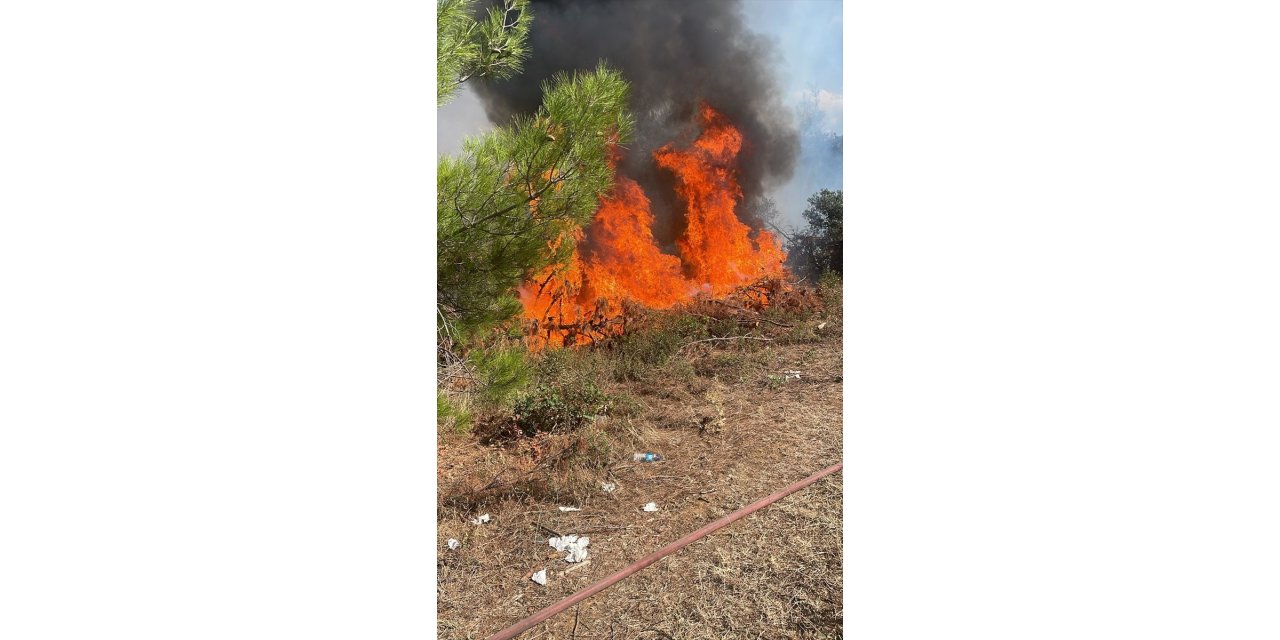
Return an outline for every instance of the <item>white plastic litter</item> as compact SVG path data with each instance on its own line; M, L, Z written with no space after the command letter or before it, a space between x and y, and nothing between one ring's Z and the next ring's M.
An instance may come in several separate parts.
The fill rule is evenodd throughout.
M611 493L616 490L617 486L615 483L603 482L602 481L601 486L602 490L607 493Z
M581 511L581 508L573 507L560 506L559 509L562 512L572 512Z
M784 380L789 380L794 379L799 380L801 377L801 371L784 371L783 373L785 377Z
M655 502L649 502L643 506L643 511L648 512L655 512L659 509Z
M565 561L571 563L584 561L588 556L588 552L587 547L590 542L589 536L579 536L570 534L563 537L552 537L548 539L549 545L558 551L567 553Z
M826 324L824 321L817 326L818 331L819 330L821 330L825 328Z
M486 513L476 518L474 518L470 521L472 524L479 525L489 522L491 519L490 514Z
M531 580L537 584L545 586L547 582L546 573L546 569L538 571L531 576Z
M461 547L461 543L456 539L451 538L447 540L447 545L450 550L455 550Z

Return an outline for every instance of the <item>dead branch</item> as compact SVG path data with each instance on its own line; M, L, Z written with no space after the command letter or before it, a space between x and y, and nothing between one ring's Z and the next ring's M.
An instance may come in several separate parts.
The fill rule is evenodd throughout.
M539 523L535 523L535 526L554 535L554 536L563 538L565 536L555 530L545 526Z
M747 335L747 336L713 337L685 343L680 347L681 350L692 345L701 343L717 341L740 340L748 339L760 341L772 341L773 338L760 337Z
M576 528L574 529L580 533L593 533L607 531L619 531L628 530L632 527L629 525L610 526L602 525L598 526L591 526L583 528Z
M758 317L748 322L757 322L761 321L766 322L773 325L785 328L794 328L795 325L792 325L781 323L761 317ZM742 321L738 321L741 323Z

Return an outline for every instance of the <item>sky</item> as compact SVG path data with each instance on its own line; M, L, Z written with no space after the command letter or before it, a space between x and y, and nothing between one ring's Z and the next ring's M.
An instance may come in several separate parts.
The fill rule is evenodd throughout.
M801 213L806 206L806 199L820 189L841 189L842 153L831 137L843 132L842 41L842 9L840 0L741 0L748 28L776 42L779 56L775 63L775 74L786 104L796 112L801 134L801 152L796 172L790 180L770 193L781 213L781 227L804 226ZM438 155L459 153L465 138L492 128L476 95L465 83L451 102L438 109ZM536 18L532 28L537 29Z
M785 102L801 116L801 154L796 173L791 180L770 194L782 214L783 226L804 226L802 212L807 206L806 199L821 188L842 189L842 148L831 144L830 135L843 135L842 36L842 8L840 0L742 0L749 28L776 41L780 55L777 77L785 96ZM806 127L805 116L812 118Z

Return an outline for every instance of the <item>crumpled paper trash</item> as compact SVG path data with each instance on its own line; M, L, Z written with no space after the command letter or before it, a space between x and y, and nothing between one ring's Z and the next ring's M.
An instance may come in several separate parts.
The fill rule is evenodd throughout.
M447 540L447 545L450 550L455 550L461 547L461 543L456 539L451 538Z
M649 502L643 506L643 511L648 512L655 512L659 509L655 502Z
M531 576L531 580L537 584L545 586L547 582L546 568L535 573Z
M602 490L607 493L611 493L617 489L617 485L615 483L603 482L602 481L601 486Z
M471 523L476 525L480 525L489 522L491 518L490 514L486 513L476 518L471 519Z
M783 371L784 376L784 380L789 380L794 379L799 380L801 377L801 371L790 371Z
M590 542L589 536L579 536L570 534L563 537L552 537L547 540L550 546L561 552L566 552L565 561L571 563L580 562L588 558L588 552L587 547Z

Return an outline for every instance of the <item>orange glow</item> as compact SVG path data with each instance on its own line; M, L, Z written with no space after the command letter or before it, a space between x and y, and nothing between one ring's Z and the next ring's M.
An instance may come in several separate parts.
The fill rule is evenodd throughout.
M673 171L677 178L676 190L687 207L685 234L678 242L682 258L690 275L695 281L709 286L711 295L718 297L728 294L738 287L768 276L782 276L785 255L769 232L760 231L754 242L750 237L750 228L737 218L733 210L742 199L742 193L736 179L736 157L742 146L742 135L726 118L707 105L701 111L704 130L689 150L677 151L668 144L653 154L659 166Z
M736 158L742 146L742 134L720 113L705 105L700 110L702 133L687 150L667 145L653 152L657 166L672 171L676 178L676 191L685 207L686 230L677 241L679 256L662 253L653 236L650 202L636 182L619 174L609 194L602 201L585 233L575 232L576 250L567 263L549 267L519 289L526 323L526 341L531 349L589 343L603 337L620 334L625 328L624 302L662 309L706 295L719 299L764 278L784 276L785 252L769 232L753 230L737 218L734 210L743 198L736 176Z
M649 209L650 202L636 182L624 177L617 177L612 194L602 201L588 230L590 251L586 263L586 273L597 294L610 299L629 298L649 308L667 308L691 298L698 288L683 276L681 262L678 257L661 252L652 234L653 217Z

